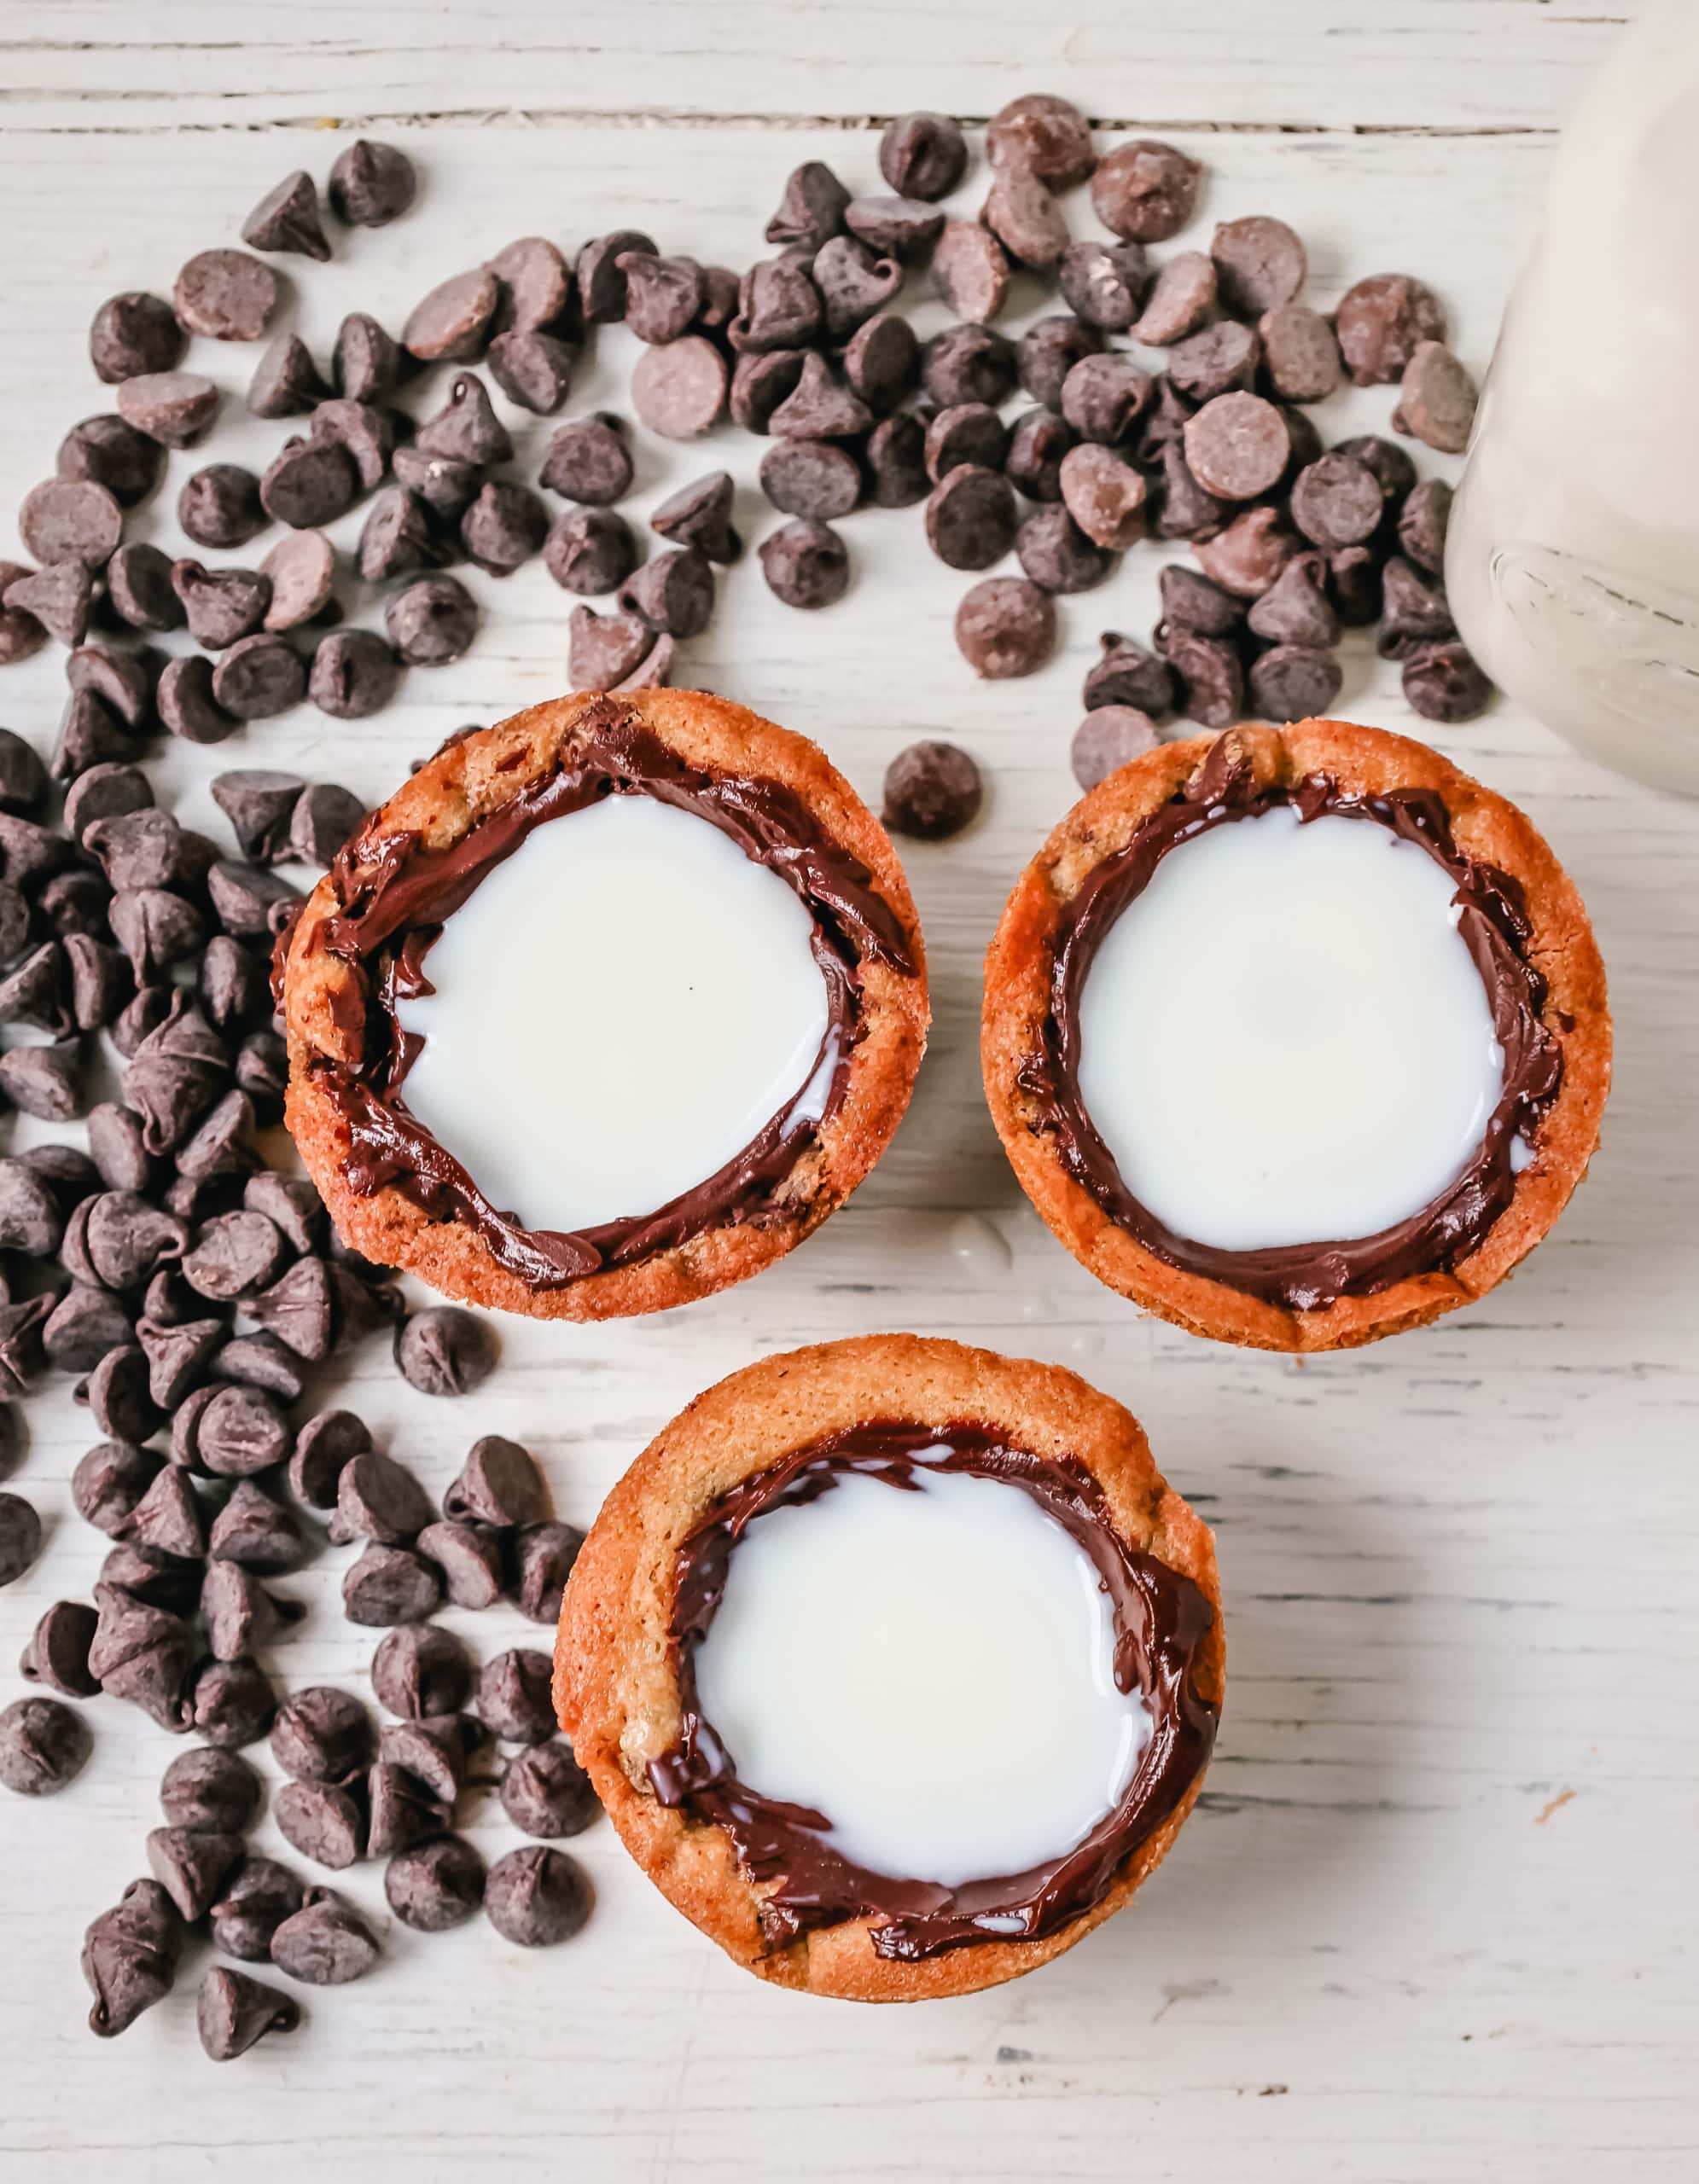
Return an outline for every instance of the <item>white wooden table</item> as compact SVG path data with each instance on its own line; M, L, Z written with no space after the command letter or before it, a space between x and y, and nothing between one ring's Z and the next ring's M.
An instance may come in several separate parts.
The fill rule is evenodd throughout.
M1655 798L1584 762L1508 705L1441 741L1547 830L1591 903L1613 978L1620 1070L1597 1170L1555 1235L1511 1287L1422 1334L1310 1363L1223 1351L1133 1316L1054 1246L1017 1195L979 1098L975 1037L980 954L1012 876L1072 795L1066 749L1098 629L1149 630L1159 555L1136 555L1109 588L1065 603L1066 654L1035 681L976 687L949 642L957 580L925 557L916 514L850 521L858 582L822 617L780 611L746 561L689 671L821 740L873 799L887 758L919 733L958 737L987 765L991 809L969 837L907 857L934 963L937 1030L912 1112L880 1171L820 1236L761 1281L666 1320L596 1329L505 1327L502 1370L460 1405L417 1397L376 1353L356 1363L345 1394L440 1490L477 1432L506 1432L538 1449L563 1513L584 1521L636 1450L691 1393L754 1354L871 1327L957 1334L1074 1365L1137 1409L1169 1474L1219 1525L1231 1668L1227 1717L1202 1808L1138 1905L1047 1972L970 2001L880 2013L768 1991L722 1960L636 1876L603 1824L572 1846L594 1870L597 1914L571 1947L528 1958L479 1925L433 1940L388 1926L381 1974L311 2000L305 2029L218 2071L194 2040L195 1977L111 2047L89 2038L76 1960L81 1926L137 1873L170 1741L131 1709L96 1703L96 1757L70 1793L0 1812L0 2174L23 2178L476 2179L547 2169L573 2180L1006 2179L1689 2180L1699 2170L1693 1838L1699 1741L1699 1362L1695 1348L1699 808ZM1423 272L1447 296L1465 356L1483 366L1562 118L1610 44L1620 11L1556 0L1079 0L1060 13L1015 0L510 1L500 9L332 0L0 0L0 534L72 421L108 404L84 361L90 311L113 289L160 288L296 164L320 174L357 125L404 144L425 177L416 212L300 281L301 328L316 346L357 305L393 323L434 280L534 229L569 242L627 220L701 258L746 264L789 167L816 154L871 187L877 119L921 104L982 118L1018 90L1067 92L1111 125L1172 133L1211 166L1202 218L1274 210L1307 235L1318 299L1388 266ZM201 823L218 823L204 784L221 765L282 764L379 796L445 732L561 689L567 607L538 566L481 591L488 626L458 667L412 677L382 717L341 728L304 710L210 753L173 746L155 770ZM49 1601L86 1594L104 1543L73 1515L67 1484L87 1420L62 1397L38 1402L20 1485L50 1519L39 1567L0 1597L0 1675ZM288 1682L363 1677L370 1641L339 1619L335 1554L288 1584L314 1611L274 1663ZM638 502L721 461L751 481L760 444L729 433L682 458L645 439ZM61 692L53 654L0 678L0 720L48 745ZM1413 729L1394 680L1355 649L1341 709L1374 724ZM622 334L573 399L625 406ZM495 1615L459 1622L486 1652L537 1635ZM518 1840L486 1798L468 1826L490 1856ZM1324 423L1385 424L1386 391L1339 403ZM261 455L280 428L240 426L217 450ZM252 352L222 352L208 368L239 389ZM381 1915L380 1874L364 1869L349 1892Z

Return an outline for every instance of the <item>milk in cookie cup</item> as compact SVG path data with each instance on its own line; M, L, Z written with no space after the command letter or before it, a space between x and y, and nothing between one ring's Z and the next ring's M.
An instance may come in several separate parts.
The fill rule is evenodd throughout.
M1524 816L1419 744L1341 723L1312 723L1280 731L1248 729L1155 751L1098 786L1062 822L1015 891L988 957L982 1046L987 1097L1017 1175L1050 1226L1101 1280L1194 1331L1277 1349L1335 1348L1422 1321L1491 1287L1543 1234L1586 1166L1609 1079L1609 1031L1602 967L1579 897Z
M1215 1737L1222 1653L1208 1533L1160 1480L1135 1421L1071 1375L948 1344L896 1336L826 1345L753 1366L698 1400L641 1458L603 1510L564 1604L556 1670L561 1716L629 1848L675 1902L749 1968L775 1982L858 1999L900 2000L973 1990L1044 1963L1124 1902L1166 1850L1195 1797Z
M544 1316L598 1317L672 1304L758 1270L823 1219L877 1158L905 1107L925 1039L926 987L921 939L906 886L885 834L814 746L724 701L688 692L561 700L451 744L364 825L310 900L284 959L291 1054L290 1126L340 1227L368 1256L416 1270L450 1293Z

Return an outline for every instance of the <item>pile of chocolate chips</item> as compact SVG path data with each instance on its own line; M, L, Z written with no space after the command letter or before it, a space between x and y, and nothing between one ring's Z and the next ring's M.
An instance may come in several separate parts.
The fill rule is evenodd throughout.
M719 570L742 554L727 472L696 478L653 513L650 556L619 508L635 473L625 421L601 412L555 427L534 473L559 514L525 477L474 361L519 410L551 416L567 402L579 351L597 325L621 320L645 346L631 376L631 410L652 432L689 441L724 419L771 440L759 481L781 523L758 546L764 579L787 605L817 610L844 595L852 561L838 524L858 508L923 505L928 542L948 567L980 574L1014 554L1021 574L980 575L956 612L957 645L982 677L1032 674L1056 647L1056 596L1100 586L1141 539L1190 545L1196 561L1163 570L1163 614L1149 649L1114 634L1088 679L1074 771L1086 787L1150 745L1174 713L1213 728L1248 716L1289 721L1327 709L1341 685L1334 649L1342 628L1375 625L1418 714L1455 723L1481 711L1491 688L1458 640L1440 580L1450 493L1393 439L1361 435L1325 450L1305 409L1344 383L1398 385L1393 429L1448 452L1466 443L1475 389L1447 346L1444 306L1420 280L1391 273L1358 282L1328 318L1303 302L1305 246L1278 218L1252 215L1218 225L1209 247L1151 258L1195 214L1203 171L1175 146L1135 139L1099 157L1087 119L1066 101L1038 94L1011 101L988 126L989 187L977 222L946 214L970 156L958 125L934 113L893 121L878 147L886 194L856 195L819 160L794 170L765 234L776 252L741 273L671 253L636 229L595 237L570 264L546 238L524 237L431 291L393 335L366 313L345 318L326 363L286 329L262 353L247 397L254 415L302 421L263 473L209 462L182 485L177 520L197 545L236 551L275 521L287 533L255 568L179 559L123 537L125 513L157 489L169 449L196 444L216 419L217 386L183 367L189 336L253 342L271 330L281 291L263 256L214 247L183 267L170 299L137 291L109 298L94 317L90 351L118 407L75 427L20 515L35 568L0 562L0 665L53 636L79 648L94 624L145 633L186 628L201 649L164 663L140 647L128 687L75 682L55 770L128 758L154 716L172 733L209 742L307 699L338 719L369 715L393 695L401 669L459 658L476 633L477 607L448 566L465 560L500 578L539 554L554 580L585 601L571 614L569 674L576 688L629 688L662 682L713 612ZM973 762L931 745L905 752L886 793L889 824L935 839L967 823L981 796ZM382 226L411 205L416 184L404 154L361 140L337 160L327 193L336 218ZM313 180L297 171L266 195L241 229L253 251L325 259L332 247ZM391 584L379 631L340 626L335 552L320 528L370 496L355 560L363 579ZM1065 306L1011 340L995 329L1019 270L1055 283ZM922 344L897 305L922 268L958 322ZM420 423L393 398L433 363L454 366L440 408ZM1103 236L1074 240L1058 194L1086 183ZM1149 371L1126 345L1167 353Z

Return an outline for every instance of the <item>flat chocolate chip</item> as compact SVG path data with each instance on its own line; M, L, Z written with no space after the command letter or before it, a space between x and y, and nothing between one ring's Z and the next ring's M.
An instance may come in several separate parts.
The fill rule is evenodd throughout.
M975 221L952 219L947 222L934 248L931 270L934 287L957 318L982 326L998 316L1007 299L1010 272L1009 259L997 236Z
M1056 266L1068 247L1070 238L1066 216L1046 185L1029 171L1019 166L1004 166L996 173L980 215L981 221L998 239L1014 264L1039 270Z
M1156 726L1146 712L1128 705L1106 705L1087 712L1071 741L1070 758L1074 776L1082 790L1090 790L1120 769L1156 747L1160 740Z
M1345 373L1337 338L1331 324L1321 314L1301 304L1289 301L1266 312L1258 322L1266 372L1274 391L1288 402L1315 402L1338 390Z
M591 1905L591 1886L583 1869L564 1854L543 1844L508 1853L490 1868L485 1888L485 1910L491 1923L505 1939L524 1948L553 1946L579 1932L588 1918Z
M969 753L952 743L923 740L905 747L889 764L884 780L883 821L887 827L916 839L936 840L951 837L970 823L980 807L984 789L980 769Z
M307 673L300 657L282 636L262 632L241 638L224 652L212 671L212 694L215 704L239 721L269 719L289 710L306 694Z
M277 276L262 261L235 249L212 249L192 257L179 271L173 292L173 309L181 325L192 334L218 340L252 341L262 336L280 299Z
M1291 436L1279 408L1253 393L1233 392L1211 398L1187 421L1184 432L1184 449L1189 469L1208 492L1226 501L1247 501L1270 491L1285 472L1291 456Z
M1393 419L1394 429L1409 433L1440 451L1460 454L1467 446L1475 415L1478 392L1472 376L1451 351L1437 340L1419 342L1403 372L1399 403Z
M1306 538L1330 552L1366 541L1379 526L1385 506L1382 489L1372 473L1355 457L1336 450L1306 467L1295 480L1290 497L1291 520Z
M501 297L501 283L488 268L478 268L451 277L435 287L410 313L402 332L402 346L421 361L466 361L482 354Z
M1396 384L1423 342L1444 342L1447 328L1445 311L1437 297L1423 282L1405 276L1387 273L1359 281L1342 296L1335 316L1335 330L1344 360L1354 385Z
M416 193L417 179L412 162L398 147L359 138L340 154L331 169L328 194L335 213L348 224L373 227L386 225L409 209Z
M787 524L762 541L758 551L764 578L775 595L789 607L814 611L836 602L849 588L850 567L847 549L839 535L823 522L799 520Z
M189 446L211 426L221 398L216 384L201 375L166 369L125 379L115 398L121 417L137 430L172 449Z
M633 370L631 385L632 405L642 422L663 437L677 439L692 439L711 429L724 411L729 380L728 368L720 352L706 336L689 334L678 340L646 349Z
M981 679L1004 679L1033 673L1044 664L1054 650L1057 631L1055 609L1049 595L1025 578L988 578L966 593L957 611L954 632L959 650Z
M1211 245L1211 255L1218 271L1221 297L1228 310L1242 317L1254 318L1293 301L1308 274L1307 256L1302 241L1286 223L1266 216L1249 216L1217 225Z
M1167 241L1189 224L1195 208L1202 171L1200 165L1172 146L1155 140L1139 139L1118 146L1098 162L1091 179L1091 203L1100 219L1118 237L1143 243Z

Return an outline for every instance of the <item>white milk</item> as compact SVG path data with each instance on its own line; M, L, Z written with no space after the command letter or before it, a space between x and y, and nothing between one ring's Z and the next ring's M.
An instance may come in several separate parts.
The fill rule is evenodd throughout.
M398 1020L426 1042L404 1085L404 1103L466 1170L496 1207L532 1228L573 1229L653 1211L715 1173L807 1087L817 1113L824 1092L808 1083L829 1024L825 982L812 951L812 918L790 887L706 820L642 795L619 795L536 828L445 923L424 965L435 994L399 1004Z
M1371 822L1326 815L1302 825L1289 806L1226 823L1170 851L1103 940L1080 993L1079 1083L1082 1103L1132 1195L1177 1234L1225 1251L1364 1238L1422 1210L1452 1183L1477 1148L1502 1092L1503 1063L1484 985L1458 930L1452 878L1426 851Z
M1699 795L1699 15L1696 0L1667 0L1625 38L1567 132L1553 171L1542 227L1507 311L1450 528L1445 575L1459 632L1490 675L1558 732L1610 765L1656 785Z
M730 1557L724 1600L695 1658L699 1702L744 1784L766 1796L812 1807L832 1823L830 1839L847 1856L873 1872L951 1885L1021 1872L1068 1851L1119 1803L1151 1732L1143 1698L1118 1692L1113 1677L1114 1618L1092 1562L1068 1531L1021 1488L980 1476L921 1470L917 1493L847 1472L816 1502L772 1509L753 1520Z

